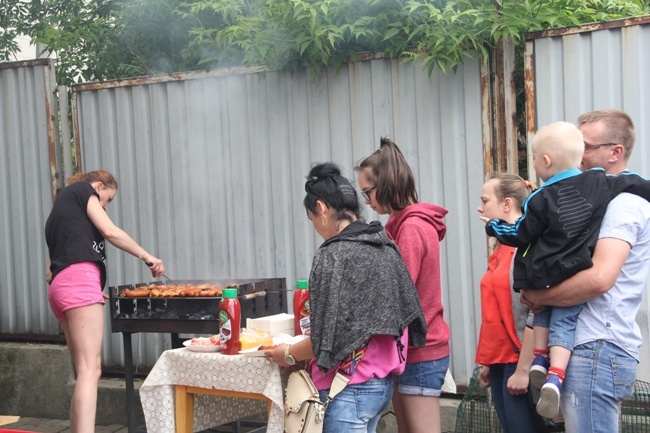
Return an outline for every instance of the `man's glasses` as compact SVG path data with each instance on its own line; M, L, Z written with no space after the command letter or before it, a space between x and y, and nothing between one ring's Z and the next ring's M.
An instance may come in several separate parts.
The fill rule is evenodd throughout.
M373 186L373 187L368 189L364 191L361 191L361 195L363 196L365 200L371 200L370 196L370 192L377 188L375 187L377 186Z
M584 149L587 150L594 150L599 148L603 146L612 146L618 144L616 143L607 143L599 144L595 145L589 144L585 142L584 145Z

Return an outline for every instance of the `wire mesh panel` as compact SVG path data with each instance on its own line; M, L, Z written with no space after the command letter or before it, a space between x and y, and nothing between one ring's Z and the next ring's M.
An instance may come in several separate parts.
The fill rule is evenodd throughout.
M480 366L475 368L467 390L458 408L455 431L457 433L503 433L494 407L489 389L484 388L479 382L477 378L481 368Z
M489 390L480 385L477 377L481 367L477 366L474 371L467 390L458 408L455 429L455 433L502 433L503 431L499 423ZM621 404L620 433L650 433L650 383L636 380L633 395Z
M635 387L633 395L622 403L621 414L620 431L624 433L650 433L650 383L637 380L635 383Z

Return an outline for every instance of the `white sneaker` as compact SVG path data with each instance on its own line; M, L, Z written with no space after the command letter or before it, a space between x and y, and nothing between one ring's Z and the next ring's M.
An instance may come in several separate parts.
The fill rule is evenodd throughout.
M541 389L546 379L548 371L549 366L549 362L546 358L541 355L536 355L532 364L531 368L529 372L529 378L531 385L537 389Z
M543 417L551 419L556 417L558 415L560 406L560 398L562 390L562 386L558 377L554 373L547 378L542 387L540 393L540 397L536 407L537 413Z

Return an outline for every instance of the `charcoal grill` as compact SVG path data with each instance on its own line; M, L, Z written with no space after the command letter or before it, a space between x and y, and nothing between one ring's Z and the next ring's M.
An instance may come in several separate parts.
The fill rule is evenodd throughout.
M217 334L219 329L218 307L222 297L142 297L132 298L119 296L126 290L151 285L145 282L132 285L126 285L109 287L109 299L111 319L111 328L113 333L121 332L123 337L125 369L127 416L127 425L129 433L135 432L135 398L133 380L133 359L131 337L131 333L170 333L172 348L183 347L179 334ZM237 285L241 308L242 326L245 326L246 318L255 318L282 313L287 305L286 292L286 279L282 278L266 279L180 280L176 283L196 285L207 283L224 287Z

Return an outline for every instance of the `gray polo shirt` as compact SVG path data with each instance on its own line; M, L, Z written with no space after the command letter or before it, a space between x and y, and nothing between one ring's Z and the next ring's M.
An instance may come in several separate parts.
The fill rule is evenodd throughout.
M632 246L630 253L613 287L606 293L586 303L579 317L575 337L575 346L597 340L605 340L623 349L631 356L639 361L639 348L642 342L642 335L635 319L641 303L650 267L650 203L644 199L634 195L625 193L618 196L611 201L607 209L599 234L599 238L614 238L624 240Z

